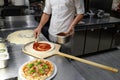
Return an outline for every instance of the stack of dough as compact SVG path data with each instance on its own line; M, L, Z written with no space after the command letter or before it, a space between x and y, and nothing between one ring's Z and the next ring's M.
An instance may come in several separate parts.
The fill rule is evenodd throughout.
M16 31L12 33L7 36L7 40L11 43L20 44L25 44L30 42L35 41L34 35L33 34L33 30L18 30L20 31Z
M2 49L6 48L6 47L4 43L0 43L0 49Z

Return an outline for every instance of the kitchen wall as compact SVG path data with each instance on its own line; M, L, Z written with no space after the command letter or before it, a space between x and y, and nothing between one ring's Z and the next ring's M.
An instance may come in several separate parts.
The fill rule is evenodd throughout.
M100 15L102 15L103 17L104 13L112 13L111 12L112 4L113 0L84 0L85 10L85 14L86 12L85 17L86 18L87 18L94 15L94 17L97 17L97 15L100 11ZM109 15L111 14L107 14Z
M95 10L101 9L108 13L110 13L111 16L115 17L120 18L120 11L116 11L111 8L117 6L116 3L113 7L113 2L118 1L117 4L120 4L120 0L84 0L85 7L85 11L88 12L90 12L88 11L92 9L93 13ZM120 9L119 8L119 10L120 10Z
M92 8L105 10L105 12L111 12L112 4L113 0L89 0L89 7Z

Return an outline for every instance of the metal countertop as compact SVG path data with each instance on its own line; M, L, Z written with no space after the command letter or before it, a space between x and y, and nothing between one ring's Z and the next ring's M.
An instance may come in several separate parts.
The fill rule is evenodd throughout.
M10 58L8 62L8 66L6 68L0 69L0 80L17 80L18 73L18 69L19 69L21 65L27 61L34 59L34 58L28 55L23 53L21 49L24 45L18 45L12 44L8 42L7 43L8 50L10 57ZM65 58L60 56L53 56L49 58L46 58L56 64L57 68L58 69L57 74L52 80L85 80L81 75L72 65L68 60L68 59ZM0 32L3 34L0 34L0 37L2 37L6 38L8 34L19 29L15 28L12 31L9 27L8 29L4 31L4 30ZM40 40L46 40L46 38L42 35L40 35ZM30 29L26 27L24 27L27 29ZM20 28L23 29L25 28Z
M4 19L2 19L3 25L5 26L0 27L1 28L0 31L11 30L20 29L23 28L21 29L32 28L36 28L34 27L38 26L39 23L35 20L35 16L33 15L26 15L24 16L9 16Z
M77 26L82 26L80 27L85 26L89 26L98 25L111 24L116 24L120 23L120 19L115 17L109 16L111 17L106 18L102 18L100 19L92 17L88 18L84 18L82 21L77 24Z

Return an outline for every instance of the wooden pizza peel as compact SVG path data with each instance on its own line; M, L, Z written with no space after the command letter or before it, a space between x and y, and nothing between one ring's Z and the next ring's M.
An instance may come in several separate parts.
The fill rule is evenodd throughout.
M49 42L49 43L54 45L54 47L51 51L44 53L42 53L38 54L40 53L29 52L31 51L25 48L34 42L30 42L30 43L25 44L23 48L22 47L22 51L26 54L30 55L34 57L39 58L41 59L50 57L54 55L57 55L72 59L77 61L91 65L102 69L110 71L115 72L115 73L119 71L118 69L111 67L101 64L91 61L76 57L65 53L60 52L59 50L61 46L60 44L57 44Z

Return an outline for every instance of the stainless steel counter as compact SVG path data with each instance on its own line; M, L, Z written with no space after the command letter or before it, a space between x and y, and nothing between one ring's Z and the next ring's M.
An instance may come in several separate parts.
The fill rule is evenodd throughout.
M84 22L78 22L80 23L75 26L78 26L77 29L81 28L83 26L90 26L97 25L110 24L120 24L120 19L115 17L109 16L111 17L106 18L102 18L100 19L91 17L89 18L84 18L82 21ZM80 28L80 26L81 26L81 27Z
M21 50L21 48L24 46L22 45L8 44L8 50L10 57L10 61L9 59L8 66L6 68L0 69L0 80L4 80L7 79L9 80L11 78L16 80L18 78L16 78L18 75L18 70L21 65L27 61L34 59L36 59L28 55L23 53ZM52 56L54 57L46 58L56 64L58 70L57 75L52 79L55 80L85 80L77 71L66 58L58 56ZM42 35L40 36L41 40L45 40L44 36Z
M21 65L27 61L34 59L36 59L28 55L23 53L21 49L24 45L18 45L12 44L7 42L8 51L10 56L10 58L8 62L8 66L6 68L0 69L0 80L17 80L18 73L18 69L19 69ZM51 80L85 80L81 75L72 65L68 60L68 59L65 58L60 56L52 56L54 57L46 58L56 64L58 70L56 76ZM13 27L11 31L11 28L5 28L2 30L0 30L0 37L2 37L6 38L8 34L16 30L19 30L20 28L21 27L17 28L16 28L12 26ZM42 35L40 35L40 40L46 40L46 38ZM32 29L25 26L22 28L20 29ZM7 25L6 27L8 27Z
M4 25L1 29L1 31L8 30L12 30L19 29L23 28L21 29L31 28L35 28L38 24L39 23L35 21L35 16L33 15L28 15L24 16L9 16L4 19L3 18L4 24Z

